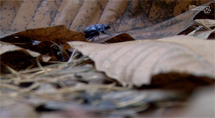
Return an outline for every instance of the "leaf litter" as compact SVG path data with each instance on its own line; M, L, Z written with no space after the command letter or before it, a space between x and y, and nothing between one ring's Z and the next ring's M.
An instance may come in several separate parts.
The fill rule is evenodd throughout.
M182 43L176 38L187 40L189 41L189 39L198 41L198 39L187 36L178 36L166 38L155 41L134 41L126 34L120 34L112 39L111 39L109 43L116 41L114 44L101 44L78 42L68 42L71 47L78 49L69 62L55 63L50 60L46 62L39 59L37 63L38 67L36 68L13 71L17 74L1 73L1 95L8 97L14 102L22 101L26 108L23 105L23 109L30 109L26 106L30 105L31 109L35 109L36 111L30 113L33 117L35 113L41 117L44 117L52 115L47 111L52 111L54 114L66 117L67 116L85 116L88 114L94 117L100 117L104 116L111 117L121 116L119 117L131 116L136 117L138 113L153 108L157 104L157 108L164 107L168 104L161 104L162 102L170 104L173 106L183 106L192 91L201 86L209 85L214 83L211 77L214 77L210 70L210 61L203 61L202 59L196 58L197 54L182 46L183 42ZM121 77L111 76L115 74L108 74L108 71L116 72L114 69L119 70L129 68L131 68L131 73L140 74L134 80L130 79L124 80ZM142 58L138 59L141 54L146 54L145 58L147 57L150 62L144 63L143 62L144 72L136 71L135 67L131 67L125 65L140 65ZM176 71L175 76L179 76L179 78L175 80L170 80L169 75L171 74L163 75L165 79L162 79L162 76L158 73L168 73L172 70ZM103 73L97 66L103 66L107 65L107 62L102 60L106 60L114 65L113 69L101 70L105 72ZM186 64L180 63L175 65L174 60L184 60L184 58L198 65L191 64L191 68ZM18 113L11 111L13 110L2 109L1 112L13 115ZM154 72L148 72L147 63L160 66L151 66ZM115 43L127 37L128 36L128 42ZM159 64L155 61L151 63L154 59L165 60ZM133 85L133 89L131 88L123 87L124 84ZM191 86L184 89L179 89L177 88L186 85ZM13 42L8 42L7 45L15 46ZM208 76L203 79L198 75L203 75ZM154 50L158 50L158 52L150 52L151 48ZM181 73L183 72L189 72L186 76ZM13 104L2 108L11 107L15 106ZM172 64L170 63L171 57L174 57ZM173 56L164 57L169 54L173 54ZM168 63L162 66L166 59ZM126 73L119 75L126 77ZM137 64L132 64L132 62L140 62ZM138 91L138 89L146 89L143 91ZM172 53L168 50L175 51L177 52ZM120 62L112 62L112 60L119 61ZM157 55L151 57L150 54ZM202 81L196 83L195 80ZM74 111L70 113L65 111ZM17 50L9 50L13 52ZM147 54L143 52L147 50ZM131 61L127 63L127 59ZM80 111L80 115L76 113ZM24 116L29 116L29 113ZM173 40L167 41L173 38ZM6 54L8 51L4 51ZM184 67L186 71L183 71ZM130 71L127 71L128 75ZM203 82L204 84L199 84Z
M175 37L169 37L170 42L164 38L160 40L165 40L165 42L145 40L143 41L133 41L122 43L109 44L105 45L101 44L92 44L81 42L68 42L72 46L79 46L78 50L82 52L83 54L88 56L94 60L96 68L101 71L105 72L109 77L117 79L123 86L131 86L133 85L140 86L144 84L150 84L152 76L161 73L168 73L172 71L182 73L186 73L193 74L199 76L208 76L214 78L214 66L209 63L213 61L214 54L212 54L209 62L203 60L202 57L195 53L191 50L181 45L177 45L176 43L169 43L173 40L181 41L176 39L190 40L192 38L188 36L177 36ZM206 45L208 46L215 41L208 41ZM211 45L209 49L213 48L214 45ZM197 41L199 40L194 38L193 40Z
M8 44L0 43L4 45L9 45L12 47L2 52L1 57L7 57L1 61L1 84L0 82L1 95L0 93L2 103L0 109L4 117L18 116L23 117L60 117L64 118L71 117L133 117L154 116L159 117L163 116L167 117L172 115L163 113L164 110L171 111L179 106L195 111L195 106L187 107L190 99L190 95L198 88L214 84L214 71L213 64L214 55L212 51L214 44L214 40L208 41L188 36L178 36L154 40L143 41L133 41L133 36L136 39L147 39L136 33L144 32L150 30L134 30L117 33L110 37L105 37L105 43L101 44L86 43L83 33L79 32L69 31L63 25L59 26L29 30L12 34L5 37L1 37L1 41L6 41ZM143 78L139 80L128 78L122 74L123 78L112 76L108 73L112 68L99 71L98 67L108 63L102 60L111 61L115 61L122 58L121 62L110 63L115 67L112 69L131 69L130 75L139 76ZM190 28L180 27L173 31L173 34L164 35L162 37L176 35L175 32ZM188 116L191 114L176 109L174 113L180 113ZM119 31L124 29L122 24L113 24L113 29L120 25ZM194 101L194 103L201 103L203 93L199 93L200 99ZM39 54L37 57L26 51L30 50ZM153 34L154 38L160 38L162 32L157 34ZM182 32L187 35L187 34L193 31L197 33L196 27L188 32ZM214 27L201 21L202 26ZM24 69L22 65L27 62L31 62ZM76 23L70 28L76 28L77 22L79 18L76 18ZM205 39L211 37L211 35L205 33ZM126 22L126 16L122 19L121 23ZM137 66L132 66L138 59L140 63L136 63ZM133 51L143 48L139 53ZM97 55L104 56L99 58L94 59ZM127 29L132 29L132 26L127 25ZM38 17L34 17L39 25ZM199 11L190 11L197 13L191 17L199 13ZM82 42L67 42L69 41L84 41ZM116 52L110 52L117 47ZM143 59L138 56L143 53ZM6 59L14 59L9 61L5 63ZM122 42L125 38L129 42ZM139 46L132 45L139 42ZM114 57L117 53L121 57ZM112 2L108 2L107 5L112 5ZM186 27L190 26L190 22L187 23ZM124 64L130 65L123 68ZM41 12L44 6L40 6ZM183 18L189 18L189 14ZM53 10L57 8L54 4ZM152 114L151 110L157 112ZM82 18L80 14L76 16ZM58 17L53 21L58 21ZM78 30L85 26L80 26ZM206 99L211 103L211 99ZM17 60L18 56L22 59ZM129 87L122 86L127 84ZM127 4L130 6L133 2ZM109 6L104 9L110 9ZM22 51L18 53L17 49ZM144 59L148 60L146 64ZM56 4L60 4L59 0ZM29 26L33 26L33 22ZM103 5L107 4L104 1ZM138 26L137 23L134 28ZM164 32L169 30L162 30ZM26 59L29 61L22 61ZM19 108L17 112L17 105ZM43 1L43 4L47 3ZM141 67L144 67L142 71Z

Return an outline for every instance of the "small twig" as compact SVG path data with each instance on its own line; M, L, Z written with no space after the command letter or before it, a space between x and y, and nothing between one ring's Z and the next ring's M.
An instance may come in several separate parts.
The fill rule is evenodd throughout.
M195 19L197 20L194 20L196 24L200 25L206 29L209 30L211 30L211 28L207 26L203 23L202 24L201 20Z
M66 68L69 64L70 63L71 63L73 59L77 49L78 49L79 46L76 46L71 55L68 61L67 60L67 64L65 66Z
M78 49L79 46L76 46L71 55L68 61L68 63L70 63L74 57L75 54L77 49Z
M0 87L5 88L11 90L20 92L20 88L9 84L0 83Z
M44 69L39 61L39 58L37 56L36 61L36 62L39 68L46 73L47 73L46 69Z
M17 76L19 80L20 79L21 79L18 72L5 64L2 62L0 62L0 63L8 69L12 74Z
M62 81L58 79L57 81L60 86L64 88L67 87Z
M57 46L60 50L62 53L66 54L67 57L69 57L68 53L59 45L56 43L52 41L49 42L51 42Z
M187 35L190 36L194 35L195 32L201 29L202 29L203 26L200 26L198 27Z
M148 96L144 95L141 95L139 96L138 96L133 99L129 101L126 101L117 103L117 105L119 108L123 107L134 104L139 102Z
M36 88L41 84L37 82L34 83L34 84L29 87L25 89L22 89L19 94L25 93L31 91L31 90Z
M33 72L42 70L39 68L35 68L31 69L22 71L19 71L20 74L32 73ZM56 67L60 67L58 66L66 63L65 62L63 63L50 65L43 67L45 69Z

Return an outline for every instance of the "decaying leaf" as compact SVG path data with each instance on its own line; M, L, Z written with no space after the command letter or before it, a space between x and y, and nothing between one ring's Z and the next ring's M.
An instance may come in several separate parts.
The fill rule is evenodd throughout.
M1 7L2 7L1 14L2 18L0 19L1 21L0 31L1 35L8 33L12 31L24 31L22 30L60 25L64 25L71 30L76 31L82 31L89 25L100 23L104 24L108 24L113 28L109 31L112 33L121 32L125 32L131 35L137 39L141 37L145 39L159 38L167 36L171 36L175 35L190 26L194 17L200 14L201 10L189 10L190 5L201 6L199 5L205 6L209 5L213 6L212 0L205 0L185 1L175 0L177 1L143 0L130 0L116 0L118 1L110 0L106 1L96 0L73 0L75 1L61 0L48 1L46 0L31 1L23 0L22 2L18 1L8 1L2 2ZM139 34L134 34L137 30ZM135 29L135 32L129 31ZM156 30L156 32L151 32L152 30ZM213 10L212 10L210 14L213 14ZM212 9L214 7L209 7Z
M184 13L167 20L149 27L145 28L144 28L135 29L130 31L125 32L127 33L136 39L155 39L160 38L173 36L178 34L182 31L186 29L193 24L194 17L198 14L201 14L199 10L191 10ZM210 2L203 5L201 6L204 7L209 5L213 2ZM185 0L184 2L183 0L183 4L186 4ZM206 15L208 14L203 14Z
M63 43L63 44L67 41L77 40L78 41L86 41L84 37L84 34L80 32L71 31L66 28L66 27L62 25L58 25L60 26L57 26L45 28L32 29L16 33L11 36L26 37L36 40L43 41L53 41L58 43L59 42Z
M23 49L30 50L37 52L43 55L43 56L41 59L44 61L42 62L47 62L51 59L57 61L55 60L67 61L69 57L70 52L69 52L66 50L72 48L65 42L70 41L75 41L73 40L82 41L88 42L85 40L84 33L72 31L68 30L65 26L61 25L60 26L56 26L52 27L44 28L33 29L20 32L16 32L12 34L3 36L1 36L1 41L9 43L23 48ZM10 47L8 50L10 50L12 51Z
M114 37L112 37L112 38L107 40L107 41L104 42L106 43L112 43L123 42L136 40L134 39L129 35L125 33L123 33L118 35Z
M215 77L214 72L214 63L211 63L214 57L212 56L206 60L200 55L191 48L186 45L181 45L180 43L176 44L171 42L174 38L179 39L183 38L184 39L188 39L188 44L190 40L195 38L187 36L176 36L174 37L169 37L170 41L158 41L160 40L154 41L149 40L143 41L132 41L123 43L107 44L108 45L100 44L95 44L80 42L68 42L72 47L79 46L78 50L82 52L85 55L89 56L95 62L96 68L100 71L104 71L108 76L116 79L123 85L130 85L128 86L135 85L140 86L144 84L149 84L151 80L150 81L151 76L161 73L166 73L174 71L177 72L183 72L193 74L197 76L208 76L213 78ZM206 51L210 51L213 49L213 45L210 45L210 43L214 43L214 41L208 41L206 45L200 45L203 47L210 46L209 48L205 48ZM179 42L181 40L176 40Z
M45 28L31 29L25 31L19 32L14 33L10 35L1 36L1 40L5 42L15 42L20 41L23 43L27 43L32 42L32 45L34 45L32 41L32 40L37 41L43 41L47 43L49 41L51 41L57 43L59 45L63 45L64 49L65 50L69 48L70 48L66 42L69 41L83 41L87 42L87 40L85 38L83 33L79 32L72 31L67 29L65 26L61 25L57 26ZM51 42L49 43L53 44ZM14 39L17 38L16 40ZM30 47L32 46L27 46ZM46 43L45 45L47 45ZM43 50L45 50L44 48Z

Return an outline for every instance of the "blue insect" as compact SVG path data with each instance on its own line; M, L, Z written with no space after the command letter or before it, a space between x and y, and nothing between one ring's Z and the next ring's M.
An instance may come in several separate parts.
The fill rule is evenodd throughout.
M95 24L97 25L91 25L85 28L84 32L85 34L85 38L88 40L94 41L95 37L99 36L100 32L105 34L109 34L103 31L111 28L110 27L109 25L99 24Z

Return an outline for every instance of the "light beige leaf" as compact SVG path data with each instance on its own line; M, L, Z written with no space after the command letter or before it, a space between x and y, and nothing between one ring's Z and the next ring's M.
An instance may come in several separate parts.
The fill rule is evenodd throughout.
M0 17L1 15L1 21L0 19L1 24L0 29L1 27L1 30L5 31L9 30L10 26L13 21L13 20L16 16L16 13L19 9L19 7L22 2L21 0L16 0L12 2L9 0L5 1L5 2L1 10Z
M7 43L0 42L0 55L5 54L3 53L14 51L18 51L19 50L24 52L25 53L30 55L34 57L37 57L41 54L27 49L25 49L20 47Z
M211 30L205 31L199 31L192 35L195 37L204 39L208 39L209 36L213 33L215 33L215 29Z
M215 26L215 20L209 19L197 19L193 21L195 21L195 22L204 26L208 28L213 27Z
M47 62L52 58L48 55L42 55L41 57L43 62Z
M130 86L135 85L140 86L144 84L150 84L150 80L152 76L161 73L166 73L174 71L177 72L183 72L196 75L197 76L205 76L214 77L214 63L210 63L214 60L214 53L207 53L214 51L214 41L206 41L203 43L199 40L192 40L197 38L192 37L188 36L176 36L162 39L161 41L157 40L132 41L128 42L111 44L96 44L80 42L69 42L70 46L79 46L78 50L82 52L84 55L88 55L95 63L96 68L100 71L104 71L108 76L118 80L123 86L128 85ZM200 52L195 52L197 48L201 48ZM185 39L181 41L184 43L180 43L181 40L176 39ZM205 59L201 55L208 57ZM189 45L187 44L192 43Z
M208 62L213 65L215 65L215 41L213 40L205 40L198 38L197 38L190 36L173 36L175 37L171 37L159 39L159 41L169 42L174 43L185 46L187 48L188 48L197 54L200 55L201 58L207 62Z
M24 28L27 28L22 26L27 26L34 16L34 14L38 8L38 4L39 5L41 4L41 0L23 0L22 3L19 8L19 12L16 12L18 13L14 15L17 16L13 19L13 23L11 25L10 29L13 30L18 31L22 31L26 29Z
M208 39L209 36L213 33L215 33L215 29L211 28L215 26L215 20L207 19L196 19L195 21L194 19L195 25L197 25L195 24L199 25L199 27L195 29L195 30L190 33L190 35L195 37L204 39ZM199 31L198 31L199 29L204 29Z

